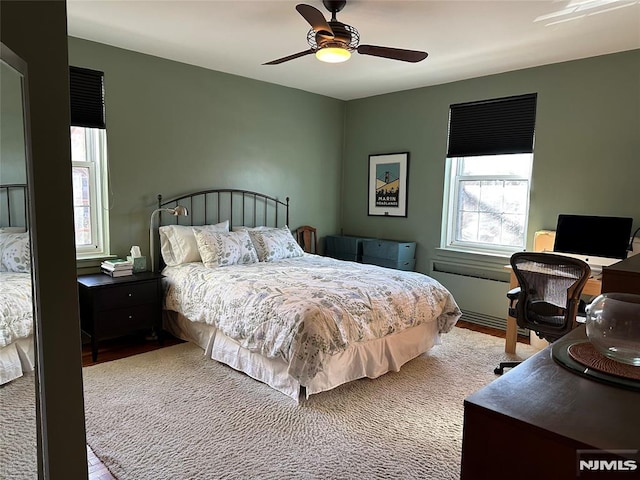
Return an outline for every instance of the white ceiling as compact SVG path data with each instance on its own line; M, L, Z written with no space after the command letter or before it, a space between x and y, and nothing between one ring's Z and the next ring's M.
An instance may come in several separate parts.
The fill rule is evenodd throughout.
M364 44L428 51L427 60L415 64L356 54L345 64L326 64L309 55L279 65L267 66L263 63L308 49L306 34L310 27L295 9L296 1L143 0L67 0L69 35L194 65L347 100L541 65L640 48L640 2L632 0L500 0L348 1L338 20L356 27ZM330 15L319 0L302 1L322 11L327 19Z

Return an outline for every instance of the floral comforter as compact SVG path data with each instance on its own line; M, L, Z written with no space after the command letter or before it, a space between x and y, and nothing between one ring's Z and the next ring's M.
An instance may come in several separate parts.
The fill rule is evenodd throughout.
M31 281L31 273L0 272L0 348L4 347L21 338L25 338L33 334L33 315Z
M214 326L246 348L269 358L280 358L289 364L289 373L303 385L321 371L326 358L342 351L355 342L367 342L427 322L438 322L438 332L448 332L462 314L451 294L434 279L416 272L407 272L306 254L305 256L270 262L207 268L201 263L190 263L165 268L165 309L179 312L194 322L204 322Z

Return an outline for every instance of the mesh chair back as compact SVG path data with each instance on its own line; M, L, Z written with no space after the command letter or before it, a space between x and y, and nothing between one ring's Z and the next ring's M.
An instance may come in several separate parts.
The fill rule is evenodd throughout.
M575 322L581 293L590 275L590 268L587 263L575 258L552 254L535 252L518 252L511 257L511 264L521 289L516 307L516 319L519 326L536 331L539 337L553 342L575 327Z

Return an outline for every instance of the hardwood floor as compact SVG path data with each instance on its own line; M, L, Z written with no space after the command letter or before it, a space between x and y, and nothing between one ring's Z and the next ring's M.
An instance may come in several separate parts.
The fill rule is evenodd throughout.
M165 332L162 345L156 340L148 340L142 335L134 335L107 340L100 342L98 350L97 361L93 363L91 352L91 346L83 337L82 363L84 367L97 364L151 351L160 348L184 342L166 333Z
M87 444L88 471L89 475L88 476L89 480L117 480L95 454Z
M130 356L181 343L183 341L167 334L161 346L157 340L145 340L144 337L136 336L124 337L99 343L97 362L92 362L91 347L87 342L83 346L82 361L84 366L89 366ZM95 454L87 444L89 474L88 480L117 480ZM486 327L460 320L455 326L465 328L505 339L505 332L497 329ZM528 337L518 335L518 342L529 343Z

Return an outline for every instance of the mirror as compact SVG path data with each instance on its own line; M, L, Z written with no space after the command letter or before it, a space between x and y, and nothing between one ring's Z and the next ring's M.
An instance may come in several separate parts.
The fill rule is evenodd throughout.
M35 285L31 260L31 244L29 222L29 194L28 182L30 167L30 158L26 64L2 43L0 67L0 478L23 479L33 479L38 477L37 388L35 336L35 314L32 285Z

